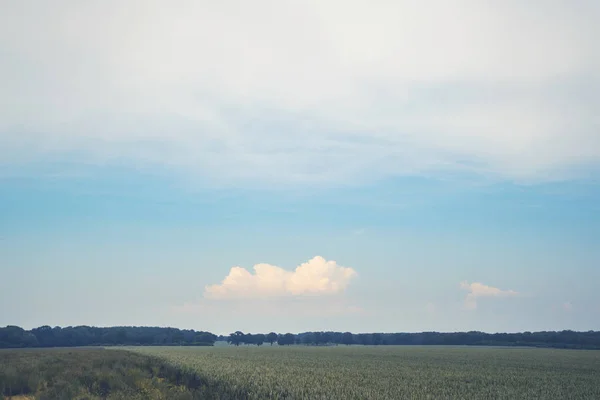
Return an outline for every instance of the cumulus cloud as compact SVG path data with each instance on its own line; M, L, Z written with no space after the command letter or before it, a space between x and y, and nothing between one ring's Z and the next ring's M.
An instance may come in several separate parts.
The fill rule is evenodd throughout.
M275 297L312 295L327 295L340 293L344 291L350 282L357 274L353 268L340 266L334 261L327 261L323 257L317 256L300 265L293 271L289 271L277 266L266 264L258 264L253 267L254 273L238 266L232 267L229 273L220 284L209 285L205 288L204 297L212 299L270 298Z
M463 290L467 290L469 292L466 297L465 302L465 307L468 309L477 309L477 299L485 297L506 297L519 295L516 291L512 290L504 290L477 282L469 283L465 281L461 282L460 286Z
M44 2L27 0L4 2L0 16L0 164L63 159L85 163L151 165L196 174L222 184L244 181L294 184L344 182L411 174L436 174L442 170L475 172L492 178L536 181L569 177L600 162L600 113L600 56L595 39L600 35L600 3L591 0L553 1L446 1L322 0L190 1L104 0Z

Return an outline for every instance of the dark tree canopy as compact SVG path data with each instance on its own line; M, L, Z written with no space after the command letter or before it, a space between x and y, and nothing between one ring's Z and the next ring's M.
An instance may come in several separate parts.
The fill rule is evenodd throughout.
M271 332L266 335L266 341L272 345L276 342L278 337L277 333L273 332Z
M114 327L104 328L84 326L68 327L64 328L45 326L26 331L19 327L10 326L0 329L0 348L39 347L66 347L77 346L144 345L187 345L212 346L218 337L210 332L188 330L181 330L174 328L144 327Z
M280 345L291 345L295 343L296 337L293 333L287 333L283 335L279 335L278 338L277 343Z
M551 331L514 333L497 333L491 334L477 331L450 333L429 332L415 333L369 333L353 334L349 332L307 332L296 335L299 342L306 345L322 345L326 344L333 345L341 344L348 345L354 344L359 345L437 345L524 346L583 349L600 349L600 331L577 332L569 330L555 332Z
M230 334L228 339L228 343L238 346L243 343L244 343L244 340L246 337L243 332L239 331L237 331L231 334Z
M550 331L514 333L497 333L491 334L475 331L451 333L428 332L416 333L366 333L354 334L350 332L311 332L278 334L274 332L266 334L254 334L237 331L227 336L217 336L209 332L155 327L112 327L104 328L84 326L68 327L63 328L59 327L42 326L28 331L16 326L7 326L0 329L0 348L44 347L99 346L124 345L155 345L212 346L216 340L228 341L231 345L254 345L259 346L264 343L277 344L281 346L298 344L306 345L433 345L526 346L583 349L600 349L600 331L577 332L568 330L556 332Z

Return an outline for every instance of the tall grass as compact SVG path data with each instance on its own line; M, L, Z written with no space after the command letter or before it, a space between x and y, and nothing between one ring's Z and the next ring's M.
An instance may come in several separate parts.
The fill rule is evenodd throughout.
M75 399L168 399L183 400L219 398L226 388L218 387L214 390L206 385L194 371L176 366L159 358L118 350L90 349L71 349L42 349L0 350L0 399L19 395L26 396L41 400L60 399L70 400Z
M195 348L185 347L137 347L114 350L94 349L60 349L0 350L0 398L17 395L27 395L39 399L204 399L235 400L268 399L395 399L600 399L600 352L540 349L385 346L381 347L346 346L330 347L268 347L236 347Z
M193 368L205 382L225 388L237 399L482 399L600 399L600 352L540 349L385 346L381 347L350 346L322 348L306 347L267 347L258 348L241 347L211 348L135 348L134 351L161 357L178 365Z

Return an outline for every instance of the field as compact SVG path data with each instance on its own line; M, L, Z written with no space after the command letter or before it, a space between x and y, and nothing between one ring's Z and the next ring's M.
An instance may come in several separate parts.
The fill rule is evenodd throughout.
M210 398L217 398L224 392L222 387L214 391L202 384L197 375L181 370L160 359L130 352L97 348L64 348L62 349L36 349L0 350L0 399L24 400L28 399L45 400L62 399L66 400L81 399L91 400L98 399L120 399L124 400L151 399L188 400Z
M409 346L356 346L308 347L302 346L280 347L276 346L246 347L217 346L213 347L135 347L114 349L83 348L0 350L0 398L49 400L54 399L221 399L439 399L600 399L600 351L588 351L517 348Z
M213 348L145 347L131 348L136 352L161 357L178 365L191 368L198 373L202 380L228 388L235 398L246 399L509 399L600 399L600 351L588 351L518 348L508 348L380 346L374 347L353 346L321 347L264 347L217 347Z

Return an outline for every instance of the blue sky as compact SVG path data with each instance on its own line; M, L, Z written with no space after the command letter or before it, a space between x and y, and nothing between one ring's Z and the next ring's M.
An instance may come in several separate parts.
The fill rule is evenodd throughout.
M334 330L369 331L512 331L557 329L598 330L600 318L600 183L600 58L593 39L600 10L596 2L454 2L428 1L419 6L406 2L256 2L252 8L236 2L64 2L49 5L42 1L7 2L0 22L0 194L0 325L157 325L210 330L214 332Z

